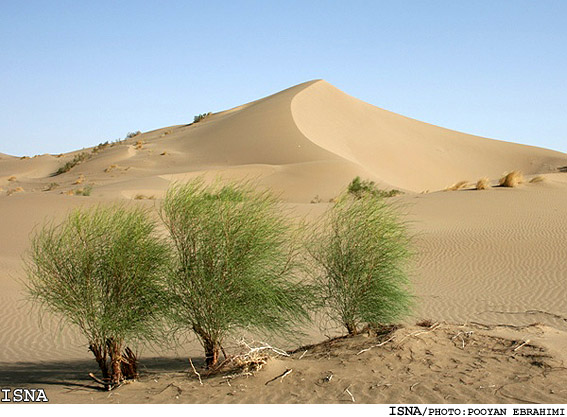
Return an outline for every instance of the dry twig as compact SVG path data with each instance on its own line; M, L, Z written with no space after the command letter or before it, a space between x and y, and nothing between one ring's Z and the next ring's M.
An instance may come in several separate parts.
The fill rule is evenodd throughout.
M280 378L281 378L280 382L282 382L285 377L290 374L293 370L294 369L288 368L290 369L287 369L281 374L273 378L265 383L265 385L267 385L272 382Z
M189 361L193 370L193 371L198 377L200 385L203 385L202 378L201 380L201 375L198 373L192 362L191 358L189 358Z

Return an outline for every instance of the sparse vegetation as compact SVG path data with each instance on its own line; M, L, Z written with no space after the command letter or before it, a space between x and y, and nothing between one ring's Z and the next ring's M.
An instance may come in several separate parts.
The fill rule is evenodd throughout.
M468 187L469 186L469 182L467 181L460 181L447 188L446 187L445 191L456 191L464 189Z
M73 185L83 184L81 183L83 183L85 179L83 174L81 174L73 183Z
M213 113L209 112L206 112L208 113L197 114L199 115L194 116L194 120L193 123L197 123L205 119L211 115Z
M74 156L74 158L70 161L66 162L63 166L58 169L54 175L56 176L67 172L77 165L89 159L91 155L85 152L82 152Z
M175 260L167 281L169 296L169 319L176 332L193 332L204 346L207 368L214 369L217 365L223 342L228 335L244 329L269 333L292 334L291 326L309 319L312 289L295 278L300 266L298 254L297 232L282 212L276 199L268 192L257 192L248 184L238 183L223 186L213 185L207 186L200 178L183 185L175 185L168 190L162 207L161 216L169 232L175 248Z
M501 187L516 187L524 182L524 178L522 173L519 171L511 171L503 176L500 180L499 183Z
M320 197L318 196L320 195L316 195L310 202L312 204L317 204L321 202L322 201Z
M10 182L16 181L17 178L15 176L11 176L6 180Z
M152 338L156 331L163 298L160 284L168 257L168 249L155 235L155 226L143 210L115 206L73 211L61 225L46 224L32 237L31 248L26 258L26 268L28 277L27 290L33 301L38 302L44 309L60 316L66 322L77 327L85 337L102 373L102 381L109 390L127 379L135 379L138 375L138 358L130 348L131 343Z
M489 178L484 177L484 178L479 179L476 184L476 190L486 190L491 188L490 182Z
M107 140L106 142L100 143L92 149L92 153L98 153L98 152L103 150L107 147L109 146L109 142Z
M135 145L135 149L138 150L142 149L143 147L144 142L140 140L138 140Z
M59 184L55 182L51 182L51 183L47 185L44 189L44 191L51 191L55 189L59 186Z
M141 135L141 131L136 131L134 132L130 132L126 135L126 139L130 139L135 137L139 135Z
M88 185L83 188L76 189L74 192L75 195L88 196L90 196L92 192L93 187L92 185Z
M312 269L317 286L320 290L330 319L344 327L350 335L356 334L364 323L373 327L392 323L408 313L411 299L405 267L410 254L410 240L404 224L399 218L395 208L384 199L371 193L367 193L359 198L344 196L333 206L311 234L312 237L308 249L314 264Z
M400 190L393 189L388 191L379 189L374 181L367 180L363 180L358 176L352 180L347 189L347 192L356 198L362 198L365 194L370 194L374 196L386 198L393 197L402 193Z
M25 190L21 187L15 187L17 188L8 189L6 193L7 196L9 196L15 193L23 192Z

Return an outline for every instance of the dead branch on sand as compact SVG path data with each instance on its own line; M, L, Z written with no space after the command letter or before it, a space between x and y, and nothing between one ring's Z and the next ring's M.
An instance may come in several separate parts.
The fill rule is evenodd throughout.
M191 358L189 358L189 361L193 371L197 376L199 380L200 385L204 385L203 384L200 373L198 373L192 362Z
M285 377L291 373L294 370L290 368L288 369L287 369L281 374L271 379L264 384L267 385L272 382L278 379L280 379L280 382L282 382Z

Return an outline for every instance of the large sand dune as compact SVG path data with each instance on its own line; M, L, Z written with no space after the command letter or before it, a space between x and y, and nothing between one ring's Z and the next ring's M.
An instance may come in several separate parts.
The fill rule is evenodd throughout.
M153 207L173 181L181 181L196 176L254 179L281 194L285 202L296 214L313 219L329 207L328 200L338 195L356 175L373 180L385 189L396 188L406 192L395 200L403 204L412 230L416 233L415 248L417 253L412 276L418 303L410 322L422 318L460 323L471 322L516 326L539 322L564 332L567 328L567 173L560 173L557 168L567 166L567 155L559 152L468 135L400 116L350 97L323 80L304 83L268 97L210 116L198 123L157 129L95 151L91 148L56 156L50 155L23 158L0 154L0 342L0 368L14 371L21 380L21 369L35 369L41 361L65 367L65 361L91 360L83 341L73 329L64 326L58 331L57 320L45 315L42 328L38 324L38 317L23 300L24 273L21 260L35 226L50 218L60 219L73 207L121 201ZM489 177L494 185L503 172L520 169L529 177L542 174L546 181L513 189L495 188L485 191L441 192L455 182ZM58 169L84 151L90 158L60 175L53 175ZM407 395L382 397L367 391L362 400L407 400ZM309 329L306 343L324 340L324 335L317 328ZM200 355L198 344L186 346L183 354ZM89 197L74 194L88 185L93 187ZM564 333L558 340L559 350L567 348ZM458 395L449 401L466 402L468 397ZM326 397L314 396L301 401L324 401ZM442 399L429 392L422 400ZM265 401L284 401L283 397L265 397ZM21 368L14 364L31 361ZM171 350L160 355L176 355ZM489 402L495 398L478 396Z

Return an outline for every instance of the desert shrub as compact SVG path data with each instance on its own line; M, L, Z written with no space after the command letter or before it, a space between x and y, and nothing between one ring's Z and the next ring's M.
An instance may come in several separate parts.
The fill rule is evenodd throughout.
M141 135L141 131L136 131L134 132L130 132L126 135L126 139L130 139L135 137L139 135Z
M398 195L402 193L400 190L393 189L388 191L379 189L376 185L374 181L367 180L363 180L358 176L352 180L347 189L348 193L357 198L360 198L366 194L370 194L376 196L388 198Z
M502 177L499 182L500 186L505 187L516 187L520 184L524 182L524 178L522 173L519 171L511 171Z
M21 187L15 187L17 188L8 189L6 193L7 195L8 196L9 196L15 193L24 192L24 189Z
M410 254L410 238L404 224L400 219L394 206L390 205L386 199L370 194L357 198L344 197L339 199L312 231L308 251L314 263L311 269L326 306L328 316L333 321L345 327L349 334L356 334L362 324L377 326L389 324L402 317L410 311L411 297L408 286L408 279L405 267Z
M536 176L529 180L530 183L540 183L545 181L545 177L543 176Z
M10 182L16 181L17 178L15 176L11 176L6 180Z
M59 186L59 184L55 182L51 182L51 183L47 185L44 189L44 191L51 191L55 189Z
M479 179L476 184L476 190L486 190L491 188L490 181L488 178L484 177L484 178Z
M92 192L93 187L92 185L88 185L84 187L76 190L74 191L75 195L88 196L90 196Z
M155 236L155 225L143 210L115 206L73 211L60 225L46 224L32 237L31 248L26 258L26 268L28 277L27 288L29 295L46 310L61 316L64 321L77 327L85 337L102 373L103 382L110 389L125 380L137 377L137 357L129 347L131 343L153 337L163 298L160 281L167 261L167 246Z
M162 206L161 215L175 247L175 261L167 280L170 310L169 316L173 329L179 333L194 332L204 347L207 366L212 369L217 365L223 341L229 334L247 329L265 333L292 334L290 326L308 320L312 293L311 288L294 277L300 267L296 229L282 213L277 201L270 192L256 191L247 183L237 183L226 185L206 185L200 178L185 184L174 185L167 192Z
M97 153L102 150L104 150L108 145L109 147L109 143L107 140L106 142L100 143L92 149L92 153Z
M195 116L194 115L194 119L193 123L197 123L203 120L208 117L213 113L209 112L206 112L208 113L199 114Z
M469 185L469 182L467 181L460 181L446 188L445 191L456 191L461 190L465 188Z
M63 166L58 169L54 175L59 175L67 172L77 165L89 159L91 155L85 152L82 152L74 156L74 158L70 161L66 162Z

